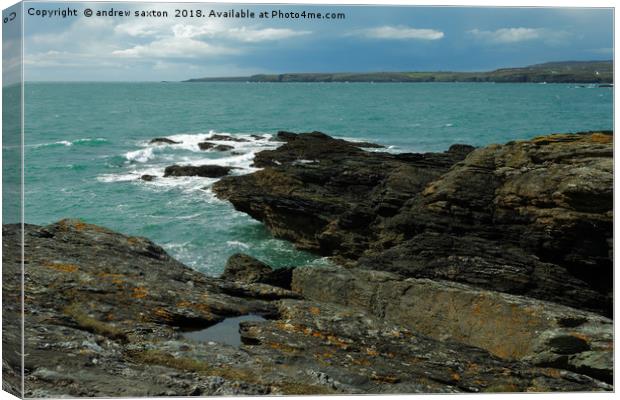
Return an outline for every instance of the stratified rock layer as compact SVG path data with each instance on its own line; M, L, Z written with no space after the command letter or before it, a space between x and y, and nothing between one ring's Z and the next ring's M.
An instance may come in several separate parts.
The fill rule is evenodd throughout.
M144 238L125 236L101 227L74 220L65 220L45 227L26 225L24 233L25 331L25 397L91 396L104 397L224 395L351 393L404 393L506 391L561 391L610 390L611 386L588 376L552 367L534 367L530 362L501 359L481 349L449 340L441 341L418 334L407 327L359 308L302 298L299 293L260 283L247 283L210 278L175 261L160 247ZM21 233L19 225L4 225L3 230L3 334L5 351L12 356L4 359L3 374L7 386L18 387L21 366L19 341L10 339L20 331ZM244 322L239 326L242 344L239 348L212 341L202 342L188 339L183 331L205 328L228 317L255 313L268 319L262 322ZM574 352L574 342L558 342L556 348ZM312 289L296 285L301 292Z
M550 366L591 374L613 384L613 324L611 320L599 315L525 297L478 289L474 287L450 282L411 278L404 279L396 274L378 271L337 267L305 267L294 270L293 289L308 299L324 301L366 311L375 316L437 339L455 341L483 348L500 357L507 359L528 359L539 365Z
M213 185L217 195L231 201L236 208L263 222L275 236L293 241L300 248L335 257L343 263L369 269L394 272L404 277L427 278L459 282L485 289L526 296L610 316L612 307L612 244L613 136L607 132L554 135L473 150L470 146L454 145L446 153L392 154L364 151L358 145L315 132L298 135L286 133L278 136L287 143L275 150L257 153L254 164L264 169L249 175L225 178Z

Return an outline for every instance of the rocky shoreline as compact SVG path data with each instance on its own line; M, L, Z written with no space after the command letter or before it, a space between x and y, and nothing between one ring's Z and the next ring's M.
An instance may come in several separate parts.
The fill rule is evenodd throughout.
M444 153L396 154L363 150L372 144L345 142L318 132L299 134L280 132L276 138L286 144L255 156L257 171L249 175L225 176L213 186L217 195L264 224L276 236L332 259L332 266L274 269L242 253L230 258L221 278L208 277L179 263L148 239L128 236L76 220L63 220L48 226L25 225L25 395L29 397L87 396L101 397L295 394L613 391L612 256L613 136L608 132L556 135L482 148L456 144ZM20 394L20 225L3 225L3 302L4 390ZM258 315L262 320L239 323L240 346L188 338L187 332L205 331L230 317Z

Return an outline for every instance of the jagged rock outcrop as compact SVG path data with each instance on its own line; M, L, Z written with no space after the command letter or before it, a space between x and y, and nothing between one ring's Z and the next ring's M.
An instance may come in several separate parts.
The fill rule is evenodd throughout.
M223 279L248 283L262 283L291 290L291 285L293 268L279 268L274 270L268 265L253 257L239 253L231 256L228 260L225 267L224 272L220 277Z
M476 149L462 145L452 146L446 153L396 154L364 151L354 144L315 132L297 135L288 133L278 136L287 143L277 149L258 153L254 164L264 169L249 175L226 177L212 187L217 195L232 202L235 208L263 222L275 236L290 240L301 248L337 258L344 263L370 269L390 271L406 277L450 280L502 292L527 296L609 316L612 308L612 244L613 136L608 132L556 135Z
M542 267L532 261L527 263L536 278L526 283L528 287L507 291L526 294L536 297L611 315L613 194L613 137L609 132L544 136L528 141L513 142L502 146L496 145L477 150L439 179L427 186L421 195L409 201L402 212L386 224L385 233L388 237L396 235L404 238L405 246L423 248L428 244L429 254L442 257L458 251L461 239L471 237L487 241L483 254L472 251L470 256L478 255L486 261L497 264L490 252L497 250L507 254L506 249L521 251L524 255L535 257L547 265ZM429 235L419 236L426 232L440 233L444 241L455 244L440 251L434 238L427 242ZM416 276L417 263L412 268L389 268L405 275ZM458 261L451 264L457 276L469 268ZM403 260L411 256L411 252L403 251ZM378 249L373 257L383 258ZM429 261L430 257L422 255L419 259ZM517 263L516 270L524 271ZM514 285L508 277L507 284Z
M381 224L384 217L394 215L407 200L424 189L426 185L446 172L454 163L463 159L471 147L458 146L444 153L422 154L393 154L364 151L354 143L332 138L319 132L303 134L278 134L278 140L287 140L286 144L275 150L262 151L255 156L254 165L263 169L252 174L232 178L225 178L216 183L213 188L217 195L231 201L236 208L265 223L275 236L293 241L301 248L327 255L337 254L356 259L376 240L376 224Z
M305 299L298 293L260 283L245 283L208 277L177 262L161 248L147 239L122 235L101 227L74 220L64 220L45 227L24 225L24 264L25 396L30 397L92 396L96 397L294 394L345 393L401 393L517 391L571 391L612 390L610 385L584 375L552 367L535 367L530 362L501 359L478 348L448 340L440 341L415 333L406 327L358 308ZM21 329L21 230L19 225L4 225L3 230L3 346L5 353L3 372L5 388L20 388L21 346L18 336ZM239 327L242 344L240 348L215 341L202 341L186 338L184 331L206 328L228 317L255 313L268 319L261 322L242 322ZM559 343L559 349L572 345Z

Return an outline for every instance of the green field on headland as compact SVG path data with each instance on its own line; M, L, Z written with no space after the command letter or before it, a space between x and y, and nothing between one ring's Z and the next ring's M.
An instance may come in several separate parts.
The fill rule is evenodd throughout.
M576 61L552 62L517 68L504 68L486 72L456 72L448 71L426 72L378 72L356 73L296 73L274 74L262 74L243 77L215 77L190 79L184 82L373 82L377 83L392 82L486 82L509 83L513 82L552 83L613 83L613 61Z

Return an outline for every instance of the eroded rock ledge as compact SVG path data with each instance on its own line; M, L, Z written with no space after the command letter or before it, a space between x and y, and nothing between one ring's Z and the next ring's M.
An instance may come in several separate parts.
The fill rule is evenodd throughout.
M246 259L231 266L235 280L212 278L188 268L170 257L162 248L144 238L126 236L101 227L74 220L64 220L45 227L25 225L25 395L29 397L92 396L126 396L268 394L472 392L505 391L573 391L612 390L611 386L592 376L566 370L561 362L551 367L534 366L535 360L501 357L451 338L436 339L416 332L405 314L402 319L396 312L377 313L362 300L344 302L330 294L328 299L315 299L316 282L308 273L321 272L302 269L293 271L293 291L259 282L270 275L267 269ZM16 391L19 386L20 355L20 226L7 224L3 228L3 342L5 353L3 372L5 389ZM242 344L239 348L215 342L190 341L182 331L205 328L227 317L253 313L268 318L262 322L244 322L239 326ZM370 271L352 270L360 289L365 285L412 285L391 273L377 280ZM565 325L604 324L604 318L587 315L588 321L573 318L576 311L566 312ZM545 348L563 354L585 348L582 342L566 341ZM589 336L589 351L596 351L605 338L596 332ZM395 310L417 296L410 288L399 303L392 304ZM445 291L470 289L430 282ZM333 277L346 272L325 269L326 276ZM250 279L242 271L247 267L254 272ZM553 321L545 327L553 330ZM339 287L334 278L332 288Z
M454 145L445 153L395 154L363 150L362 145L332 138L318 132L297 135L282 131L277 139L287 142L278 149L257 153L254 165L264 168L254 174L223 178L212 187L219 197L231 201L235 208L263 222L275 236L292 241L300 248L333 257L343 264L360 268L392 272L404 277L451 281L483 289L524 296L610 316L612 308L613 138L610 132L589 132L577 134L560 134L476 149L465 145Z

